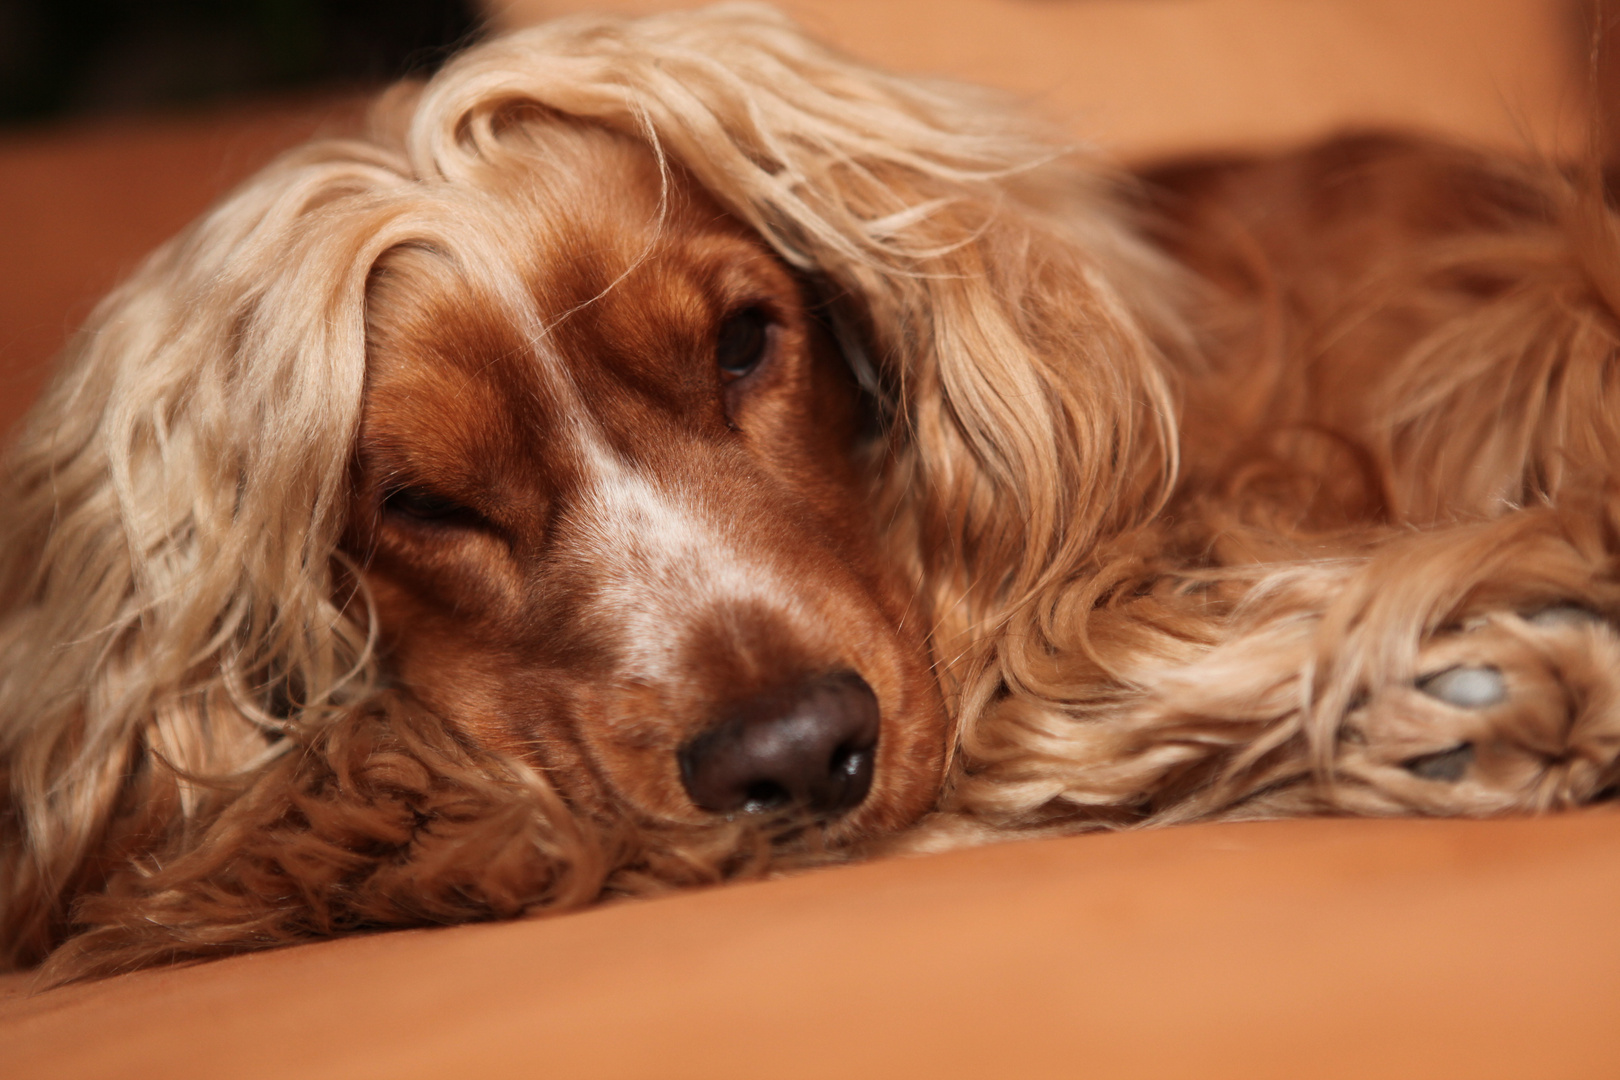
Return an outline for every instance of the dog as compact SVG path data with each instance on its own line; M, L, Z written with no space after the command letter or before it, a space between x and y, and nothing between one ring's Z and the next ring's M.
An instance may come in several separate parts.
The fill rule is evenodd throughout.
M1179 161L1128 175L1073 147L986 91L880 73L816 44L767 8L728 7L635 20L579 16L487 42L379 102L369 134L291 151L154 254L95 311L9 451L0 575L0 892L5 958L61 980L391 926L507 917L836 860L1075 830L1305 814L1494 814L1575 806L1613 795L1620 742L1616 465L1620 460L1620 246L1600 176L1394 135L1348 135L1298 152Z

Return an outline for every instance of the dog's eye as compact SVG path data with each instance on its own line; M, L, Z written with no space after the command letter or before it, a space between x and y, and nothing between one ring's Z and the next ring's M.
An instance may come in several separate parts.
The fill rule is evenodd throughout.
M424 488L407 486L396 489L384 498L383 507L385 511L418 521L429 522L471 521L477 518L476 513L455 501Z
M762 362L769 344L771 323L769 315L760 307L747 307L729 316L720 326L716 341L716 361L721 370L735 377L746 375Z

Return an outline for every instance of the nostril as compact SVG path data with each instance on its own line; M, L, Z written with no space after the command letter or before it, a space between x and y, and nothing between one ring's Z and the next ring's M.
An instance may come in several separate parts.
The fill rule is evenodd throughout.
M754 782L748 785L745 791L745 800L742 807L745 812L760 813L786 807L792 800L790 793L781 784L768 780Z
M1473 763L1475 756L1475 749L1472 743L1464 742L1450 749L1411 758L1401 763L1402 767L1414 775L1427 780L1453 783L1461 780Z
M763 813L800 807L831 816L860 804L871 788L880 714L872 689L854 672L840 672L775 689L742 702L721 722L698 736L681 749L679 760L684 785L696 806L715 811Z

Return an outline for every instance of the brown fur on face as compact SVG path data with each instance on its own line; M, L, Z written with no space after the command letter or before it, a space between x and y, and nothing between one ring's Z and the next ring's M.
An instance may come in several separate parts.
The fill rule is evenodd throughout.
M661 176L647 148L600 130L557 121L529 133L535 150L480 184L481 198L455 227L520 239L502 247L509 266L472 265L421 245L386 254L370 290L369 370L349 546L376 601L383 646L394 682L476 742L533 762L580 808L698 824L710 817L681 789L678 750L754 696L829 672L854 671L874 689L882 717L873 791L832 829L837 837L899 829L929 808L943 768L945 720L916 609L897 573L878 559L857 387L805 300L803 285L751 234L678 174ZM730 375L715 362L717 333L735 312L759 312L768 321L765 359L743 376ZM399 491L446 500L455 509L427 516L400 505Z

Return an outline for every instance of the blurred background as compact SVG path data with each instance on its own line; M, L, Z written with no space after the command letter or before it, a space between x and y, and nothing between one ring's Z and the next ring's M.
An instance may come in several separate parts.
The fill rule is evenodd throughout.
M306 88L367 86L433 67L461 43L470 40L480 20L471 0L3 0L0 4L0 123L12 125L69 116L90 116L179 109Z
M0 433L27 406L54 355L94 302L143 255L275 154L315 134L353 131L371 94L399 76L430 74L454 50L484 35L589 7L636 13L694 5L657 0L0 0L0 306ZM1214 148L1277 146L1354 125L1417 128L1511 152L1568 157L1585 152L1594 121L1620 91L1611 66L1592 46L1609 32L1619 0L779 0L808 29L857 55L900 70L957 77L999 86L1126 161Z

